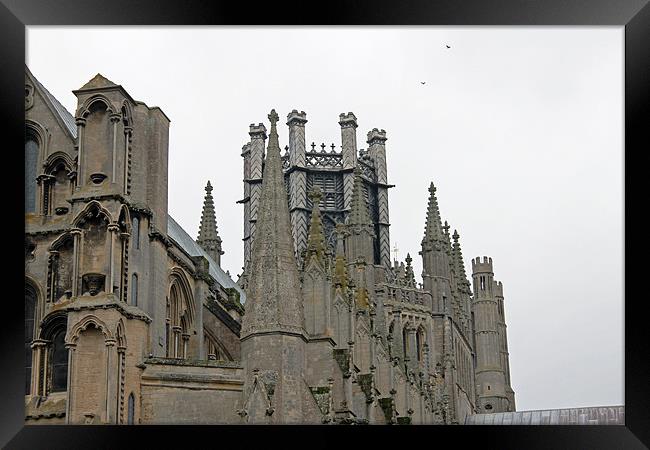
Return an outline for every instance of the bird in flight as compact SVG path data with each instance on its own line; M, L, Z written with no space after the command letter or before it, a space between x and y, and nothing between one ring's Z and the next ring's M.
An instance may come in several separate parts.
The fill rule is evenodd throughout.
M423 85L427 82L424 81L419 82Z
M446 48L448 49L451 47L448 45L446 45Z

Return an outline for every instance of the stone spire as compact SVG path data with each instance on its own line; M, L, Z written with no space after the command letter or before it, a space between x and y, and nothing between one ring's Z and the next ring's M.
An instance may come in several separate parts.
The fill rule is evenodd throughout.
M305 260L305 264L314 255L322 264L325 253L325 240L323 231L323 227L319 205L322 195L321 189L315 186L308 194L309 198L313 204L311 216L310 225L307 242L307 246Z
M370 217L367 203L364 196L363 183L361 176L361 172L358 165L354 169L354 180L353 191L348 222L349 225L372 225Z
M300 282L291 231L287 197L280 157L280 149L276 125L279 117L273 109L268 116L271 126L264 170L258 214L256 237L253 241L252 246L246 305L246 313L243 318L241 334L242 340L249 335L267 331L278 331L291 332L304 335L304 327L303 306L300 291Z
M427 213L423 243L442 242L443 240L443 234L441 218L437 199L435 195L436 189L432 181L429 188L430 195L428 203Z
M219 266L220 264L220 258L224 253L221 246L222 241L218 234L216 220L213 198L211 193L213 188L209 180L205 188L206 193L204 201L199 232L198 237L196 241Z

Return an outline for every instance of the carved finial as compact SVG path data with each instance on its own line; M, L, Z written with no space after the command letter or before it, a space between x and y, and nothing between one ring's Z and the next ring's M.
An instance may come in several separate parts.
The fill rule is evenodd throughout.
M277 123L279 119L279 117L275 110L276 109L272 109L268 116L268 118L270 121L272 126L275 126Z
M321 145L321 152L325 153L323 152L325 152L325 148L326 146L323 142Z
M312 204L319 204L321 199L323 195L322 191L318 186L314 186L308 193L308 197L312 202Z
M313 142L311 143L312 151L313 153L315 150L315 146L317 145Z
M331 153L335 153L335 145L333 142L331 145Z

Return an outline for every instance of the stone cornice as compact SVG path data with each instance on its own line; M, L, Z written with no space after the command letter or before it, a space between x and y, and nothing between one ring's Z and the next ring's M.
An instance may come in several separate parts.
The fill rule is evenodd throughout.
M127 318L141 320L148 324L152 322L152 319L143 311L136 307L128 305L122 302L112 299L112 294L92 297L86 296L82 296L71 299L70 303L60 308L61 310L72 311L78 311L104 309L116 309Z
M234 333L238 336L240 336L241 324L238 322L231 316L217 305L215 300L207 300L204 304L208 310L212 313L219 319Z
M231 368L236 368L241 369L243 365L238 361L210 360L183 359L159 357L148 357L142 362L147 365L171 365L176 366L199 367Z

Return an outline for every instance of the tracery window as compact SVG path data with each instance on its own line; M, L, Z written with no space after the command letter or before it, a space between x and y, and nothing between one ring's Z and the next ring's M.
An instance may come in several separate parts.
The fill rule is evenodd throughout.
M193 316L192 299L187 286L181 281L180 277L175 275L172 278L167 309L166 325L167 353L167 357L184 359L189 356L189 350L190 328L193 322Z

